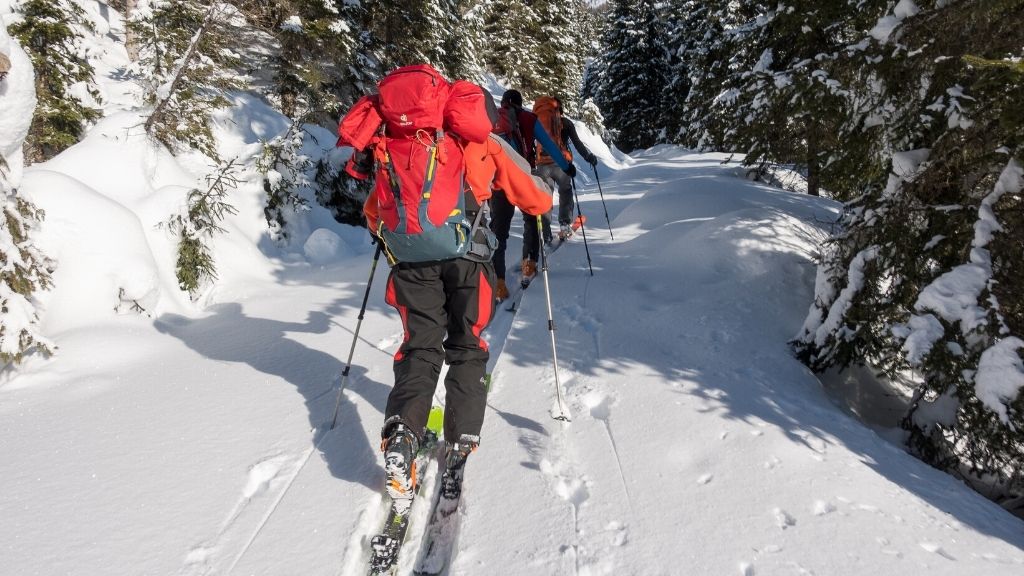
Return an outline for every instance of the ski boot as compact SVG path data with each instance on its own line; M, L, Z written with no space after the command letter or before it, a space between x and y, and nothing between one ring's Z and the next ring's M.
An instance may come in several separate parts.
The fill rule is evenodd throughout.
M464 472L464 468L469 454L479 446L479 436L463 434L457 443L446 443L446 468L441 480L441 499L457 502L461 495Z
M400 419L394 417L385 422L384 432L385 436L382 442L382 450L384 454L387 493L395 501L411 501L415 493L416 483L416 457L418 446L417 438Z

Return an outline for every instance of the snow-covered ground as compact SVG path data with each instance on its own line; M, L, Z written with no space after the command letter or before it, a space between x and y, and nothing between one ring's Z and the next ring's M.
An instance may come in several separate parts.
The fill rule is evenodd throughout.
M492 386L482 445L469 462L451 575L983 575L1024 574L1024 524L952 478L923 464L838 408L814 376L791 356L786 343L800 328L814 291L813 255L840 208L834 203L749 182L725 156L660 147L626 158L580 130L602 160L600 173L613 239L596 182L586 168L578 179L593 275L580 234L552 255L549 272L561 378L574 419L568 424L553 420L554 373L543 286L539 281L525 293L518 313L498 309L490 329ZM199 180L201 165L194 159L176 160L152 147L140 133L130 84L119 73L117 45L95 45L109 114L82 143L50 162L27 168L21 190L48 213L38 243L58 264L54 290L44 297L43 333L60 347L52 360L32 359L0 383L0 575L355 575L364 573L368 541L384 516L379 431L392 378L391 357L403 335L397 314L383 302L384 265L376 273L335 430L327 432L373 258L365 231L335 224L322 209L309 213L292 247L276 247L266 236L259 182L249 179L230 198L239 212L224 224L228 232L214 243L220 281L195 304L175 288L172 236L160 226ZM217 124L224 156L244 158L287 125L255 98L241 96ZM423 508L414 520L400 573L411 572L423 527ZM518 260L520 221L517 216L508 262Z

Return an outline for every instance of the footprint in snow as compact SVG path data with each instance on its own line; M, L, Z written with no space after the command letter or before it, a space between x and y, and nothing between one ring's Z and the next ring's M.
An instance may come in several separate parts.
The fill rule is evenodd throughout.
M832 512L835 511L835 507L831 503L821 500L816 500L813 504L812 509L812 513L816 516L823 516Z
M925 541L918 544L925 550L931 553L935 554L952 561L955 561L955 558L945 551L942 548L939 544Z
M259 494L266 491L270 484L279 474L289 457L281 455L269 458L259 462L250 468L246 485L243 490L243 498L250 499Z
M539 465L539 469L545 474L552 477L555 481L555 491L560 497L578 507L588 500L589 496L589 492L585 478L579 477L571 477L564 474L557 466L547 459L542 459Z
M778 527L784 530L796 524L796 520L786 512L780 508L776 508L771 511Z
M605 530L610 533L612 546L617 547L624 546L628 541L628 530L627 526L617 521L612 521L605 526Z
M584 406L589 409L590 414L594 419L606 421L610 418L610 411L611 407L614 403L614 399L597 390L586 393L581 399Z

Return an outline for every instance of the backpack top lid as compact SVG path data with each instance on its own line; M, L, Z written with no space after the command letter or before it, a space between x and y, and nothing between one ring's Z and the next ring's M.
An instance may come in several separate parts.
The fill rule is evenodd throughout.
M533 106L533 112L544 122L554 116L560 114L559 107L557 101L554 97L547 96L543 96L536 99Z
M436 131L443 128L445 107L450 91L450 86L446 79L434 68L426 64L418 64L399 68L391 72L379 82L378 87L380 95L380 112L386 124L388 134L392 136L414 136L418 130Z

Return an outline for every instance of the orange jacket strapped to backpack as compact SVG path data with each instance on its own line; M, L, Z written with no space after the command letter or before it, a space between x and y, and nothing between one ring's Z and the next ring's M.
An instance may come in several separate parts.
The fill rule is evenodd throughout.
M537 117L540 123L557 145L566 161L571 164L573 157L567 145L562 136L562 120L560 108L555 98L548 96L538 97L533 106L533 112ZM556 162L542 147L538 152L537 164L542 165Z

